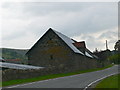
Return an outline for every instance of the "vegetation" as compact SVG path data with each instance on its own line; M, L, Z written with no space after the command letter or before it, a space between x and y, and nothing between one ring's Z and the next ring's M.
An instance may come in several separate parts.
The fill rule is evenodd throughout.
M115 44L114 48L116 49L114 50L120 51L120 40L118 40Z
M83 73L96 71L105 69L113 66L114 65L110 65L102 68L91 69L82 71L81 71L69 73L68 73L54 74L46 75L32 78L22 79L13 80L7 81L2 82L2 86L7 86L12 85L25 83L37 81L49 79L61 77L73 75L79 74Z
M115 54L113 55L108 58L110 61L111 62L115 64L120 64L120 54Z
M0 48L0 51L3 51L1 52L0 53L1 56L2 54L2 58L5 59L20 59L21 61L21 63L26 64L27 62L26 63L27 58L26 58L25 54L28 50L27 49L23 50L19 49L12 49L4 48Z
M97 87L95 88L118 88L118 78L120 78L120 74L112 76L111 76L103 80L95 86Z

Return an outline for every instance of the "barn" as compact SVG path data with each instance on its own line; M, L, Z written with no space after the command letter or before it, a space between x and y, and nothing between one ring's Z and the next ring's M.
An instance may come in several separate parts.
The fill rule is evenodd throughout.
M86 47L85 41L79 42L75 41L77 40L72 39L61 33L57 31L52 29L53 28L49 28L45 34L38 40L26 54L28 58L28 63L31 65L45 67L63 67L71 69L73 69L73 68L77 70L80 69L86 69L93 68L97 67L97 57L89 50Z

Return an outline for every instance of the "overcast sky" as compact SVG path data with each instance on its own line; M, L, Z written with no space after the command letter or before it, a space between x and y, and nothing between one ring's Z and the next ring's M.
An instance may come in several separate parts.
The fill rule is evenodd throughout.
M117 2L100 2L102 3L98 2L97 3L93 2L84 2L86 3L80 2L75 2L77 3L69 2L48 2L44 3L40 2L3 2L2 5L2 46L0 46L0 47L9 48L30 49L35 43L49 28L53 28L53 29L62 33L69 37L70 37L78 41L85 41L88 48L92 51L94 51L96 47L99 50L104 50L105 48L105 41L108 40L108 45L109 49L113 50L114 49L114 45L118 38L118 7Z

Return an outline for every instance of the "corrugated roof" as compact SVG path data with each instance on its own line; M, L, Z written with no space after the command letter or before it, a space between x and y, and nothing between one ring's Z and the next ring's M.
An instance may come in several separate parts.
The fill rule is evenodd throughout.
M4 62L0 62L0 67L6 68L17 69L24 69L22 70L31 69L40 69L45 67L32 66L30 65L17 64L9 63Z
M85 55L83 53L76 48L73 44L74 43L75 43L72 39L66 36L61 33L54 30L53 31L66 43L75 53L79 53L83 55Z

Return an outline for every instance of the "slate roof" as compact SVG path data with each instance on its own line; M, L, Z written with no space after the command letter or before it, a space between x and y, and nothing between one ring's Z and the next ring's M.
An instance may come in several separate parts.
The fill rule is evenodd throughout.
M74 43L78 43L81 44L79 43L83 44L84 42L85 41L81 42L77 42L76 40L72 39L61 33L57 31L50 28L49 29L47 32L50 30L51 30L61 38L75 53L78 53L84 55L84 53L83 53L79 50L77 48L74 44ZM92 56L92 52L89 51L88 53L88 49L86 52L85 50L85 55L92 58L95 58L93 54ZM27 53L31 50L32 50L33 47L36 47L34 46L38 43L40 39L36 42L36 44L34 44L34 45L26 54L27 56ZM84 44L85 48L87 47L85 46ZM82 44L82 46L83 46L83 45Z
M85 51L86 56L93 58L95 58L87 52Z
M27 69L40 69L45 67L32 66L30 65L17 64L9 63L4 62L0 62L0 66L1 68L5 68L18 69L26 70Z
M79 53L83 55L85 55L83 53L76 48L76 47L72 44L76 42L74 41L70 38L66 36L61 33L54 30L53 31L66 43L75 53Z
M93 58L99 59L98 58L98 57L91 52L91 51L86 48L85 50L86 56Z
M75 41L75 40L70 38L63 34L52 29L66 44L76 53L80 53L80 54L84 55L80 50L78 50L76 46L73 45L76 43L80 44L79 45L79 47L83 47L86 48L85 43L84 41L80 42ZM89 57L91 58L95 58L92 54L91 56L92 52L90 52L87 48L85 51L85 55Z

